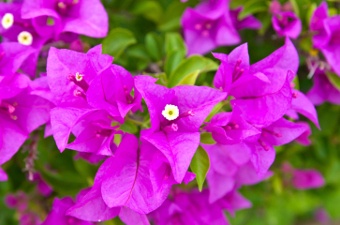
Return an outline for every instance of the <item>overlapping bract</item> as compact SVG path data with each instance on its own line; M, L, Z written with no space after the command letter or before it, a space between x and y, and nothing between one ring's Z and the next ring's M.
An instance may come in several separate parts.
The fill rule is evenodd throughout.
M314 107L304 94L293 88L293 80L296 75L298 66L298 56L294 46L288 38L283 46L261 61L250 65L247 44L241 45L229 54L214 53L214 57L220 60L221 64L214 79L215 88L184 85L170 88L157 84L155 79L147 75L133 76L121 66L112 64L113 57L101 54L101 46L94 47L86 53L50 48L47 61L47 74L32 82L26 75L17 73L18 68L34 76L38 56L43 45L60 39L67 42L78 41L77 37L64 32L70 32L96 37L104 37L107 31L107 16L99 0L85 1L42 1L25 1L21 3L1 4L0 16L9 12L15 15L15 23L11 28L1 27L0 31L7 41L16 41L19 34L27 28L33 38L31 47L10 43L0 44L0 121L3 125L0 129L0 165L9 160L16 152L31 132L41 125L47 123L46 135L52 134L60 151L71 149L79 152L78 157L82 157L93 163L104 160L98 170L92 187L82 190L74 203L71 198L55 199L50 213L43 224L89 224L118 217L127 224L182 224L228 224L224 211L232 215L239 209L250 207L250 203L237 192L240 187L257 183L271 176L269 169L275 158L274 146L280 146L295 140L303 144L309 144L310 127L307 123L298 121L298 113L309 119L318 127L318 120ZM204 54L219 46L235 44L241 41L237 30L245 28L257 29L262 25L251 15L239 21L238 16L242 9L229 10L228 0L201 2L195 9L189 9L183 14L182 22L189 55L196 53ZM201 193L194 189L184 191L174 185L191 182L195 176L188 168L199 145L204 148L209 158L210 166L207 176L207 185ZM272 21L279 35L296 38L300 32L299 21L295 14L277 11ZM293 183L298 190L323 185L322 177L318 172L293 170ZM123 124L130 121L140 122L142 126L137 136L123 131ZM216 113L209 122L204 122L217 103L230 104L232 111ZM211 133L214 144L200 144L200 135L205 132ZM147 120L140 113L143 98L151 124L146 130ZM315 36L316 46L324 40L322 34L325 28L315 25L320 33ZM8 178L0 167L0 181ZM328 101L337 101L337 97L330 93ZM315 12L323 19L327 19L323 12ZM328 58L336 57L333 52Z
M49 119L49 113L51 106L49 102L40 97L31 93L34 91L30 78L24 74L18 73L16 72L27 58L30 54L30 49L17 43L1 43L0 48L1 50L11 49L11 51L4 51L0 60L0 62L2 69L0 76L0 120L2 125L0 129L0 152L1 156L0 161L0 166L9 160L10 160L29 136L29 134L40 126L46 123ZM0 180L5 180L8 178L2 170L1 173Z
M221 46L234 45L240 43L240 37L237 31L244 28L257 29L261 28L261 24L255 17L249 16L240 21L238 19L238 15L242 9L240 8L233 10L229 10L229 0L221 0L217 1L213 0L205 0L194 9L188 8L184 13L181 20L184 33L185 42L188 49L188 55L195 54L205 54L217 47Z

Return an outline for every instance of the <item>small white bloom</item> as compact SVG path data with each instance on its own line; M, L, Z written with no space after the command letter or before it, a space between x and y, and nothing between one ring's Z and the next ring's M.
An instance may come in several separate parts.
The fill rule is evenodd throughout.
M32 34L26 31L23 31L19 33L18 38L18 42L23 45L27 45L28 46L32 44L33 40L33 36L31 35Z
M12 26L14 22L14 18L13 14L9 13L5 13L3 17L2 18L1 23L4 29L9 29L11 26L12 28Z
M174 120L179 117L179 110L177 106L169 104L168 103L165 107L165 108L162 112L162 114L166 119L170 121Z
M75 77L78 82L82 80L84 75L79 73L80 72L76 72L76 73Z

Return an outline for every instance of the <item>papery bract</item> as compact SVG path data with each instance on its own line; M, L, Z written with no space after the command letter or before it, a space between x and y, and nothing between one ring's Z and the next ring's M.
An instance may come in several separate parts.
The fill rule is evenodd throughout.
M324 185L325 183L323 176L316 170L300 170L296 169L293 173L293 178L292 183L295 188L304 190L302 189L318 188Z
M294 12L285 11L287 12L278 12L272 15L272 22L274 30L276 31L278 35L295 39L300 35L302 27L302 25L301 21Z
M87 54L77 52L68 50L60 50L53 48L50 49L47 63L47 73L48 83L51 91L55 96L55 104L66 103L71 103L74 108L74 106L85 107L88 105L84 97L91 81L102 71L111 65L113 58L107 55L101 55L101 46L99 45L89 50Z
M78 1L46 0L42 2L38 0L27 0L23 2L22 17L26 19L32 19L34 25L39 33L49 33L50 35L57 36L62 32L71 32L93 37L103 37L107 34L108 28L108 16L103 6L100 1L96 0Z
M335 104L340 104L340 90L336 89L329 80L329 79L325 73L326 72L318 69L317 69L313 77L313 82L314 84L307 94L308 97L314 105L320 105L326 101Z
M181 20L182 25L184 32L184 36L185 40L188 50L188 55L195 54L204 54L210 51L219 46L230 45L236 44L240 42L240 38L233 24L231 19L228 5L229 1L227 0L216 1L208 0L200 4L194 9L188 8L184 13Z
M215 57L221 60L221 64L214 79L215 88L219 88L235 97L231 102L232 107L240 111L246 121L258 126L267 125L282 117L291 106L292 96L292 91L290 85L290 81L291 77L288 76L288 72L295 74L298 67L298 56L296 50L290 40L286 39L285 45L264 59L252 65L249 65L249 58L246 44L240 46L230 53L228 56L223 54L214 54Z
M164 154L171 165L175 180L181 184L193 156L199 144L199 128L214 106L216 104L225 98L226 94L208 87L186 86L178 86L171 89L155 84L155 79L144 76L140 76L136 78L136 89L140 92L148 107L151 120L151 128L143 133L142 138L151 143ZM168 104L178 107L179 113L177 118L170 121L163 116L162 112Z
M107 110L110 114L113 117L117 120L123 122L123 119L130 110L134 111L142 109L141 102L141 97L139 93L134 90L134 79L130 73L122 67L117 65L113 65L104 71L92 81L87 93L87 99L89 104L93 107ZM133 95L131 95L131 91L135 91Z
M340 56L340 43L339 39L340 31L340 16L328 16L328 11L327 13L328 8L326 2L322 2L318 8L315 11L311 19L310 28L315 34L313 37L313 44L315 48L320 49L323 54L332 68L339 77L340 75L340 68L339 64Z
M185 192L177 189L172 196L157 210L150 215L151 220L157 225L178 224L212 225L227 225L229 224L223 211L226 210L233 214L235 210L238 210L250 207L250 203L237 193L233 192L226 196L222 199L212 204L208 202L209 191L206 189L201 192L194 190L190 192Z
M158 208L167 196L170 190L171 186L174 182L172 177L170 168L162 154L150 144L142 142L139 148L137 138L132 135L127 134L124 138L115 155L104 162L102 168L109 176L104 177L101 187L101 191L105 202L109 207L125 206L141 214L146 214Z
M51 211L45 220L42 224L43 225L58 225L62 224L75 225L92 225L93 223L85 221L82 221L73 217L65 215L66 210L71 207L74 203L72 199L70 197L66 197L62 199L60 199L56 198L53 203L52 209Z

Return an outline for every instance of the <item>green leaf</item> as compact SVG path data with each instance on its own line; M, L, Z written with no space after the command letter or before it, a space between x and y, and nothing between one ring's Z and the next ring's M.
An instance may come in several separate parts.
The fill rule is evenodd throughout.
M102 43L103 47L103 53L111 55L117 58L121 55L126 48L131 45L136 43L136 40L132 32L126 29L120 28L116 28L111 30L107 37L104 39Z
M173 31L180 28L180 19L183 14L184 11L187 6L187 5L182 3L179 1L173 1L167 8L167 10L165 11L158 28L161 31Z
M239 19L242 19L246 17L255 13L264 12L265 12L269 9L268 8L266 1L253 0L249 0L244 4L244 8L239 15Z
M58 171L58 173L53 173L46 170L40 170L40 172L45 181L53 187L53 189L61 195L75 195L79 190L88 186L88 184L85 179L84 177L83 177L79 174L71 172L62 172Z
M134 71L132 70L142 71L148 66L151 61L150 57L149 57L146 49L144 45L145 44L136 44L132 46L131 46L126 50L126 54L124 55L128 56L127 61L128 63L127 68L131 68L130 70ZM119 62L118 60L117 64Z
M309 25L310 23L310 19L311 21L312 15L313 15L316 8L317 8L317 4L315 3L311 3L309 7L308 8L306 15L306 20Z
M167 57L166 57L164 69L167 75L170 75L177 67L184 58L186 54L186 48L183 40L181 36L177 33L167 33L165 37L165 50Z
M196 178L198 185L199 190L201 191L206 177L208 171L210 167L210 161L208 156L204 149L201 147L199 147L196 152L191 162L190 167L192 171L196 174Z
M283 191L282 187L283 189L283 187L281 178L278 176L274 176L272 180L273 189L274 191L277 195L281 195Z
M183 54L186 54L186 48L183 40L180 34L171 32L172 33L167 33L165 37L165 50L167 55L172 53L176 51L180 51L185 53Z
M177 50L179 51L174 51L167 55L167 57L165 61L164 69L166 74L169 76L178 66L181 63L185 56L185 51Z
M336 8L330 7L328 10L329 16L336 16L338 14L338 10Z
M299 17L299 13L300 14L298 5L297 0L290 0L290 2L296 15Z
M334 73L328 72L326 74L329 79L329 80L333 85L334 87L340 91L340 77Z
M82 177L86 178L89 183L89 185L92 185L92 183L91 183L98 169L98 166L91 164L83 159L79 158L79 159L74 160L74 164L76 169L78 173L82 175Z
M142 1L137 1L135 4L133 10L132 8L132 13L136 14L137 15L142 15L146 18L156 23L156 24L159 23L160 20L163 14L163 11L161 6L159 2L154 0L144 0Z
M217 70L218 66L218 64L212 60L201 56L195 55L182 61L178 67L171 73L169 80L168 86L171 87L181 84L193 84L197 77L197 75L203 72L211 71L213 70ZM185 83L188 82L190 83Z
M157 61L161 60L163 53L162 44L162 40L159 35L158 35L154 33L148 33L145 38L145 41L146 49L149 55L153 60Z
M136 124L135 125L132 121L128 120L125 120L124 124L122 124L120 128L122 131L130 133L135 134L138 132L138 128Z
M205 133L201 133L200 139L201 143L208 144L214 144L216 143L214 139L213 138L211 133L203 132Z
M200 72L201 71L197 70L195 71L190 74L189 74L185 77L184 78L179 84L185 84L194 85Z
M213 116L221 110L225 103L226 104L225 102L218 102L220 103L216 104L208 116L205 120L205 122L206 122L210 121Z

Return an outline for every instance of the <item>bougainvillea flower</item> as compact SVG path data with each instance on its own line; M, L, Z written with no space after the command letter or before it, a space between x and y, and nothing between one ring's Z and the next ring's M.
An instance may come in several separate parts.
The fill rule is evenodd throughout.
M208 183L211 190L211 193L209 199L211 202L216 201L235 188L237 188L244 184L249 185L257 183L270 176L269 168L272 164L275 158L275 152L273 148L263 149L260 144L256 143L242 143L230 145L215 144L211 145L201 144L208 154L211 162L211 166L207 176Z
M239 112L237 112L237 108L230 112L224 112L216 114L207 125L205 128L207 131L211 132L213 137L215 141L221 144L235 144L244 141L253 141L258 139L261 131L245 121L241 116Z
M104 202L101 195L100 190L100 184L96 183L92 188L83 190L78 194L76 204L71 207L67 210L66 215L68 215L87 221L99 222L112 219L118 216L126 225L150 225L150 224L146 215L137 213L129 208L123 207L119 207L109 208ZM98 178L98 173L96 177Z
M22 17L26 19L32 19L34 26L39 33L52 33L56 36L63 32L71 32L92 37L105 37L108 30L108 16L103 6L99 0L80 1L68 0L49 0L41 2L38 0L27 0L23 2L22 11Z
M316 8L314 12L310 21L310 28L311 30L316 32L316 33L312 38L314 47L319 48L320 48L325 45L326 45L329 40L329 32L333 32L331 31L327 32L324 21L329 18L328 13L328 7L326 2L322 2L319 7Z
M4 172L2 168L0 168L0 181L4 181L8 179L8 177L6 173Z
M313 104L307 97L305 94L297 90L293 90L292 99L292 109L308 118L309 119L320 129L319 124L316 110Z
M113 154L113 153L116 148L115 144L113 143L114 135L118 133L118 131L116 131L117 127L111 126L112 122L112 119L109 114L105 111L100 110L96 110L88 113L78 118L76 123L72 129L72 133L77 137L74 141L66 146L68 149L72 149L77 151L109 156Z
M223 211L226 210L233 214L237 210L248 208L250 207L250 203L239 194L237 192L233 192L226 196L222 199L214 203L210 204L208 200L209 191L206 189L201 192L194 190L190 192L186 192L179 190L174 191L173 196L169 199L158 209L149 216L151 220L157 225L178 224L210 225L227 225L229 224Z
M0 165L8 160L17 152L19 148L28 137L30 132L31 132L49 120L50 103L42 98L30 94L28 79L25 75L16 74L15 76L6 77L0 81L0 120L2 125L1 129L0 146L1 144L0 151L1 155L0 160Z
M256 161L253 160L243 165L238 168L238 171L235 176L235 180L237 181L237 186L248 185L253 185L263 181L264 180L272 176L273 173L270 171L268 171L269 166L268 168L267 166L267 171L262 174L258 172L259 171L259 166L254 164ZM266 161L270 163L265 163L262 165L271 165L271 155L269 155L269 160ZM273 153L268 153L271 154Z
M204 54L210 51L219 46L231 45L236 44L240 42L240 38L232 22L230 14L228 5L229 1L227 0L215 1L209 0L201 3L194 9L188 8L184 13L182 17L181 22L183 28L185 41L188 51L188 55L195 54Z
M48 196L53 192L53 191L52 187L43 180L42 176L38 173L34 173L33 178L33 182L37 183L36 184L36 187L40 194L47 197Z
M320 172L314 169L300 169L294 168L291 164L286 162L282 166L282 173L287 174L286 179L289 179L285 182L289 182L294 188L302 190L321 187L325 184L325 180Z
M169 193L171 187L174 182L169 165L163 155L148 143L142 142L140 147L136 137L127 133L124 137L114 156L107 159L101 166L98 171L95 179L94 186L77 201L76 205L69 210L68 214L87 220L93 221L109 219L118 215L123 208L129 209L138 214L144 215L158 208L165 200ZM97 213L92 213L85 215L85 212L91 210ZM144 219L141 215L140 219Z
M298 67L298 55L296 49L289 39L286 39L285 45L275 51L270 55L258 62L250 66L249 60L248 47L246 43L236 48L228 55L219 53L215 53L214 56L222 62L215 76L214 81L215 87L220 88L237 98L250 95L257 96L261 96L261 94L267 94L275 92L282 87L286 80L288 71L292 71L295 75ZM247 81L257 82L255 83L248 83Z
M102 72L92 81L87 93L87 99L89 104L93 107L106 110L112 116L118 121L123 122L123 120L126 115L130 110L134 111L142 109L141 100L141 96L138 92L134 90L134 79L130 73L122 67L117 65L113 65ZM133 95L130 94L134 91Z
M340 16L335 16L329 17L327 12L328 8L326 2L322 2L318 8L315 11L311 19L310 28L315 34L313 37L313 44L315 48L320 49L323 54L334 71L340 76L340 68L339 64L340 56L340 43L339 39L340 33Z
M331 83L325 73L325 71L317 69L313 77L313 85L312 87L307 94L307 96L311 101L313 104L318 105L322 104L326 101L335 104L340 104L340 90L336 89Z
M0 3L0 15L1 21L0 30L0 34L3 38L3 42L17 42L24 46L31 47L32 51L30 57L28 57L26 61L21 68L23 71L31 76L35 76L38 58L42 47L49 39L46 35L40 36L36 31L30 19L21 19L21 11L22 3Z
M107 55L101 55L101 46L99 45L89 50L86 54L64 49L60 50L53 48L50 49L47 62L47 71L48 83L51 91L54 95L56 104L65 103L69 103L73 106L87 107L87 104L85 95L89 87L90 82L103 70L107 68L111 65L113 58Z
M138 145L138 140L135 136L127 134L122 141L114 156L106 160L98 172L99 174L103 169L108 175L103 178L101 188L101 193L106 204L111 208L121 206L125 206L141 214L146 214L154 210L160 206L166 198L169 193L171 186L174 182L171 174L171 170L164 156L155 148L150 144L142 142L140 148Z
M142 138L151 143L165 155L171 166L176 182L181 183L186 173L192 158L199 144L200 135L199 128L214 106L225 98L226 94L208 87L188 86L178 86L171 89L155 84L156 79L146 76L138 76L135 81L136 88L141 94L146 103L150 114L151 122L151 128L142 133Z
M101 110L88 108L86 109L82 108L62 107L56 107L51 110L51 118L52 132L58 148L62 152L66 147L80 152L84 152L108 156L112 154L116 147L113 142L114 135L117 134L116 127L110 126L113 120L107 112ZM69 137L72 133L77 137L72 143L68 144Z
M243 8L244 7L239 7L233 10L230 10L230 15L234 25L237 30L246 29L260 29L262 25L260 21L253 16L251 15L247 16L244 18L240 20L241 19L238 19L240 13L242 12Z
M50 212L45 220L42 224L43 225L57 225L61 224L76 225L93 225L93 223L85 221L82 221L76 218L69 216L65 215L65 212L74 204L73 200L69 197L65 197L61 199L56 198L54 199L51 212Z
M76 203L67 210L66 214L77 218L82 220L95 222L108 220L113 218L117 216L120 211L120 207L109 208L103 200L100 189L101 181L103 174L97 173L95 179L95 183L93 187L82 190L77 196Z
M296 169L293 173L293 179L292 183L295 188L304 190L302 189L318 188L324 185L325 182L323 177L320 173L319 171L310 169L311 170L298 170Z
M8 207L16 210L17 216L19 220L19 224L26 225L30 225L41 224L41 221L39 217L36 213L32 212L28 206L31 199L29 197L26 193L20 191L20 192L14 194L10 194L6 196L5 201L5 203Z
M274 29L277 33L279 36L283 36L288 37L295 39L298 37L301 32L302 26L301 20L298 18L294 12L278 12L272 16L272 24Z
M287 120L283 118L281 118L270 125L262 128L262 132L261 137L260 137L258 142L262 145L265 150L268 145L274 146L278 146L286 144L294 140L309 130L308 124L304 123L295 123Z
M295 75L298 67L298 56L295 48L289 39L286 39L285 45L262 60L252 65L249 65L249 58L246 44L240 46L233 51L229 55L221 54L214 54L215 58L221 59L221 64L215 76L214 81L215 87L221 89L236 98L230 102L233 108L237 107L241 112L246 121L256 125L268 125L273 122L282 117L291 106L292 97L292 93L290 85L290 81L291 77L288 77L288 71Z
M216 201L221 198L234 189L237 184L236 176L239 167L247 163L250 159L252 153L250 147L243 143L231 145L222 145L218 144L212 145L201 145L207 151L211 164L209 171L207 175L207 180L209 187L210 192L209 197L209 202L212 203Z
M95 186L91 188L83 190L78 194L76 204L69 208L66 214L73 216L82 220L98 222L109 220L117 216L127 225L150 225L150 224L146 215L137 213L129 208L123 207L117 207L109 208L105 203L102 198L100 190L100 183L96 182ZM97 173L96 178L97 181L101 179L99 173Z
M5 42L0 44L0 76L12 75L13 74L20 68L25 61L34 51L33 49L25 46L18 43L9 42Z
M0 34L4 37L5 41L19 42L23 45L31 46L37 49L40 49L44 43L48 38L37 34L35 28L34 28L30 19L22 19L21 14L22 3L0 3L0 17L1 19Z

